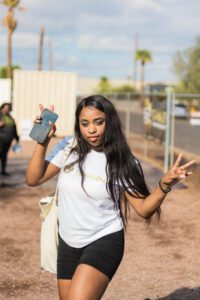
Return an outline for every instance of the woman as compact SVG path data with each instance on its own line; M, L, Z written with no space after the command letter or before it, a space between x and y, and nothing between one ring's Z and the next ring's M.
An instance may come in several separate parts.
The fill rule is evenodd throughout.
M118 115L112 103L104 97L96 95L85 98L78 104L76 112L75 131L76 145L72 150L70 155L65 161L63 149L49 162L44 160L48 144L56 129L55 125L51 124L52 129L44 145L38 144L27 168L27 185L35 186L45 182L60 172L58 180L59 202L59 243L57 267L57 275L60 300L92 300L101 298L118 267L123 256L124 246L124 228L126 224L128 203L130 203L138 214L148 220L155 212L160 213L160 206L172 185L176 184L180 179L191 174L186 169L194 163L194 160L180 167L181 156L180 154L174 166L161 180L159 184L152 193L148 191L140 164L131 152L124 135ZM40 106L42 112L44 107Z
M10 174L6 172L7 159L7 155L11 145L11 144L14 138L18 143L19 139L19 136L18 136L15 122L13 118L10 114L11 110L12 110L11 105L10 103L3 103L0 108L0 149L1 169L1 174L5 176L9 176Z

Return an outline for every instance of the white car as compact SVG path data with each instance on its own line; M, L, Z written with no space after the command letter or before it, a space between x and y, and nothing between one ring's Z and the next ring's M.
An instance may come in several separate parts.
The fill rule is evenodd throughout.
M186 105L181 103L176 103L174 107L174 109L172 113L172 115L173 115L177 118L185 118L185 119L189 117L188 109Z

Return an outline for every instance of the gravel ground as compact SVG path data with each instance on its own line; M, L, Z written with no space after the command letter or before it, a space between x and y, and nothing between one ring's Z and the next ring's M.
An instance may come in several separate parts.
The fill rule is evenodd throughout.
M162 207L163 214L160 222L153 220L149 226L131 210L126 236L126 244L124 258L116 274L104 295L103 300L159 300L200 300L200 286L199 282L200 274L200 224L199 219L200 211L199 172L195 172L188 185L181 184L168 195ZM21 300L58 300L56 278L52 275L40 271L39 243L40 221L38 203L39 199L54 189L56 181L55 179L40 187L30 188L25 185L24 176L27 160L33 150L33 142L23 142L23 153L16 154L10 153L10 157L8 169L13 175L8 178L0 178L0 226L1 230L0 241L1 254L0 259L0 300L14 299ZM142 162L148 184L152 187L156 184L162 173L157 169L146 163ZM57 142L56 138L53 143Z

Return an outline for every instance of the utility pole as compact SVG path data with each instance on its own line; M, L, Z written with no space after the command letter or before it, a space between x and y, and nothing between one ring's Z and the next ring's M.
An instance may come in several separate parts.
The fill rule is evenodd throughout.
M38 71L41 71L43 68L43 50L44 38L44 34L45 30L44 27L41 27L40 34L39 46L38 61Z
M139 48L139 34L137 33L135 33L134 42L134 52L133 67L133 83L135 86L136 88L137 78L137 66L136 53Z
M53 56L52 45L52 41L53 40L49 39L48 46L48 67L49 71L52 71L53 69Z

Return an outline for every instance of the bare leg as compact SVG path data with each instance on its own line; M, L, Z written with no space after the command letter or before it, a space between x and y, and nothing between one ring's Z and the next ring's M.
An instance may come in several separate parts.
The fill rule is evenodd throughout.
M67 298L69 290L71 284L71 280L59 279L58 280L58 286L59 296L60 300L66 300L69 298Z
M72 279L72 281L69 289L68 296L67 300L100 300L105 291L108 285L110 280L109 279L106 275L94 268L93 267L86 264L80 264L77 268Z

